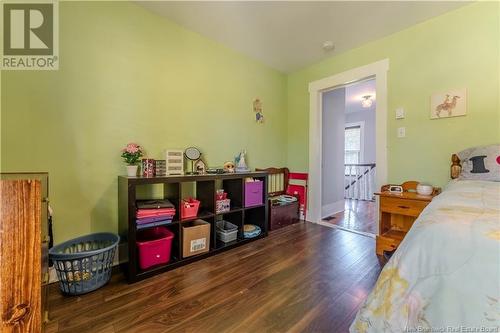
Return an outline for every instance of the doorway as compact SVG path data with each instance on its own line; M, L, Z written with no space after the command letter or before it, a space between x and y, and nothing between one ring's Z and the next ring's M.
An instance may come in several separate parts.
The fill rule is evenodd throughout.
M323 93L322 100L322 221L350 231L371 234L375 234L377 230L376 208L374 202L374 190L376 170L376 128L375 124L376 96L376 78L369 78L338 87Z
M360 67L329 77L309 83L310 101L309 147L309 173L310 177L308 221L324 224L323 218L332 213L346 211L345 188L345 172L335 172L335 176L328 174L334 169L345 170L345 159L348 154L352 159L356 154L360 159L364 153L360 149L345 150L345 141L346 130L345 123L345 114L323 115L323 109L324 103L328 103L327 99L337 90L337 94L343 95L339 91L353 84L370 80L374 80L376 101L374 105L375 115L375 159L376 171L373 175L373 190L386 183L387 177L387 74L390 62L386 59L381 61ZM331 157L324 157L324 151L327 147L324 141L332 144L337 150L335 161L333 163ZM365 211L364 204L355 205L348 201L348 211ZM350 127L351 134L355 132L361 132L363 126L357 125L353 122ZM324 121L334 122L334 129L324 130ZM335 192L335 201L330 197L327 202L322 199L332 194L331 192ZM335 178L324 185L323 178ZM375 207L375 212L370 215L378 216L376 209L377 205L370 201ZM333 137L339 138L343 136L340 140L332 141ZM345 106L345 92L343 102ZM379 228L375 226L377 233Z

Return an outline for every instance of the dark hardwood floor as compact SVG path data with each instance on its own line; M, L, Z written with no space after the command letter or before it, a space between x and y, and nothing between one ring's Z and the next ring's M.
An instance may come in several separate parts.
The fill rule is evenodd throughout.
M80 297L65 297L59 293L57 283L50 286L50 320L47 332L269 332L347 332L357 310L373 286L383 265L375 254L374 239L360 235L311 223L300 223L273 232L266 238L131 285L127 284L121 273L114 275L111 282L102 289Z
M376 202L372 201L366 201L345 199L345 211L335 214L328 218L323 220L323 222L330 223L341 227L347 229L365 233L376 234L378 233L378 222Z

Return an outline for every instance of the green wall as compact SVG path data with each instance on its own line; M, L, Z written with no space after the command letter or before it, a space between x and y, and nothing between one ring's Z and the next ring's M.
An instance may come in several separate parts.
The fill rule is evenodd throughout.
M499 75L500 71L499 42L499 2L482 2L469 5L414 26L384 38L330 58L289 75L288 81L288 167L293 170L308 170L308 128L309 104L308 83L341 72L386 58L391 62L388 77L388 177L390 182L398 183L411 179L426 181L443 186L449 178L449 159L451 154L471 146L494 143L500 143ZM430 96L434 92L463 87L468 89L467 116L435 120L430 120ZM403 120L395 120L396 107L404 107L407 117ZM402 126L406 126L406 138L396 138L396 129Z
M151 158L162 158L164 148L183 148L194 145L200 148L210 166L222 165L223 161L232 160L238 150L247 148L249 167L262 167L286 164L286 77L282 74L199 35L184 29L132 3L118 2L67 3L60 2L60 69L56 71L6 71L2 73L2 137L2 171L49 171L51 203L55 211L55 230L56 242L91 232L117 230L117 175L125 173L125 167L120 158L120 149L130 140L143 145ZM255 124L252 101L257 97L262 99L266 120L264 124Z
M480 3L472 4L358 48L333 57L287 76L192 32L186 30L131 3L119 2L60 2L60 69L56 71L3 71L1 81L1 171L49 171L51 203L54 208L56 242L94 231L117 231L117 176L126 170L118 152L127 142L134 141L144 146L151 158L162 158L164 148L184 148L191 145L199 146L212 167L232 158L239 149L247 148L250 167L287 165L294 171L306 170L308 157L308 83L359 66L386 58L390 60L388 126L389 180L395 182L411 179L425 180L441 186L448 180L448 159L450 154L466 147L500 141L499 79L500 69L499 44L500 28L498 3ZM433 92L462 87L468 88L468 113L466 117L429 120L429 98ZM266 123L260 126L253 121L252 102L257 96L263 100ZM401 106L406 109L406 120L394 120L394 109ZM396 139L396 127L406 126L406 138Z

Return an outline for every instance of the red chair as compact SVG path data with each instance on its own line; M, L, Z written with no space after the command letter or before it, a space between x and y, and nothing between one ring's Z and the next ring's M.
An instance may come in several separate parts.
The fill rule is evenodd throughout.
M289 195L298 196L300 207L301 215L305 221L306 218L307 204L308 173L298 173L290 172L288 176L289 183L285 192ZM298 184L295 182L294 184L290 183L297 180Z

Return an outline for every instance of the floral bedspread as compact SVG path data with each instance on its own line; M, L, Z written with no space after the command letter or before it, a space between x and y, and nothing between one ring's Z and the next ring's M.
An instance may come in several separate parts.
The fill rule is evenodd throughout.
M500 320L500 182L472 181L451 181L445 190L426 207L392 257L383 269L373 290L360 310L350 328L350 332L499 332Z

